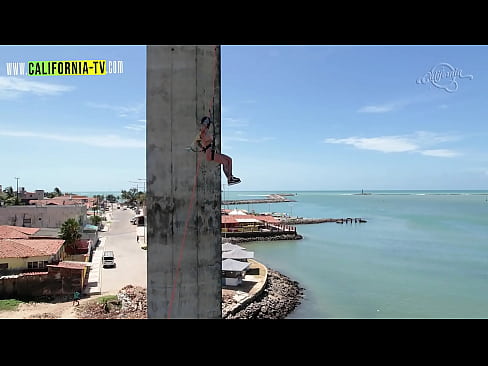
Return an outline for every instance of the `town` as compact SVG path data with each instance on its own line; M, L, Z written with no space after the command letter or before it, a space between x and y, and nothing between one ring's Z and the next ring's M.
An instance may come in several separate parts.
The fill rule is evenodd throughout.
M40 189L30 192L21 187L16 190L12 187L0 188L0 299L61 299L71 301L73 294L77 292L83 297L116 292L128 284L146 287L147 268L147 227L145 193L133 188L126 191L122 190L120 195L96 195L92 197L63 192L57 186L51 193ZM281 222L284 214L268 213L250 213L244 210L222 208L221 213L222 255L222 305L223 317L232 316L262 292L267 281L268 269L254 258L254 252L241 247L236 243L256 240L301 239L295 227Z

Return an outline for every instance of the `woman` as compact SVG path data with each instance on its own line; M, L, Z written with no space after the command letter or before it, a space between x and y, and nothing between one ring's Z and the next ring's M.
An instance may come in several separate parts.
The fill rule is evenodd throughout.
M201 121L201 127L200 131L195 140L195 142L200 149L200 151L204 153L207 161L214 161L222 165L224 173L227 177L228 185L232 185L240 183L242 181L240 179L232 175L232 159L228 156L224 154L219 153L211 150L213 139L209 132L209 128L212 123L209 117L203 117Z

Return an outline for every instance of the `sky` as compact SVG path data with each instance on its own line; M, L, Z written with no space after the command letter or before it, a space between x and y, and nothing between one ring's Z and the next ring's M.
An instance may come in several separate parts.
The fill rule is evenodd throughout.
M235 174L243 181L237 186L231 186L230 190L375 190L488 189L488 71L488 47L482 46L223 46L222 51L222 151L233 157Z
M145 111L146 65L146 46L0 46L0 150L2 168L0 172L0 183L3 187L12 186L15 191L17 183L29 191L43 189L50 192L58 187L64 192L89 191L118 191L135 187L143 189L145 174L145 137L146 115ZM105 75L81 76L20 76L8 75L7 62L50 61L70 60L98 60L121 61L123 63L111 63L111 73Z
M222 153L232 156L234 174L243 180L238 186L226 187L223 173L223 189L239 191L359 190L416 189L488 189L488 98L488 76L485 70L488 63L488 46L237 46L225 45L221 47L222 111ZM0 185L15 187L17 181L29 191L40 189L51 191L57 186L63 191L118 191L138 186L142 190L145 173L145 138L146 46L0 46L0 152L1 156ZM102 60L123 61L123 70L102 76L7 76L7 63L42 60Z

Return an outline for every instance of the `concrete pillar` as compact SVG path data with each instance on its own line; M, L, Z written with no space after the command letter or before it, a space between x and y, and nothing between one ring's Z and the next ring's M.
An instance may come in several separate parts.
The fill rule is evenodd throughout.
M148 292L148 318L221 318L221 167L212 162L207 162L203 154L187 151L186 147L192 143L199 130L201 117L209 114L215 87L214 107L216 131L220 131L220 47L210 46L147 46L147 146L146 159L148 224L147 228L148 254L147 288ZM220 151L220 133L216 137L217 151Z

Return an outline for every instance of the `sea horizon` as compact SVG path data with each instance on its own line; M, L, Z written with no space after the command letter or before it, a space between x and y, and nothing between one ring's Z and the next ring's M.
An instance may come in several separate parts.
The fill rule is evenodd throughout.
M266 196L273 193L277 194L281 193L294 194L301 192L313 193L314 192L341 193L348 193L360 195L375 194L413 194L417 193L434 194L471 194L488 195L488 188L486 189L386 189L364 190L353 190L349 189L339 190L231 190L225 189L221 192L227 194L232 192L239 193L262 193L262 196ZM121 194L121 191L107 190L83 191L70 191L65 191L75 194L90 196L99 195L105 195L112 194L117 196Z

